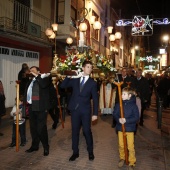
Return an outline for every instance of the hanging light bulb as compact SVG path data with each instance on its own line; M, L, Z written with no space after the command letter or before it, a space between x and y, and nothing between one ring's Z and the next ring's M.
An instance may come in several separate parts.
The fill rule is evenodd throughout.
M53 31L52 35L49 36L49 39L54 39L56 36L54 32Z
M108 33L111 34L113 29L113 27L112 26L108 26L107 29L108 29Z
M57 31L58 29L58 24L54 23L55 24L52 24L53 31Z
M101 29L101 23L99 21L95 21L93 27L96 31L97 30Z
M48 37L52 35L53 34L53 30L51 28L47 28L45 32L45 33Z
M111 42L115 41L115 35L113 34L112 33L109 37L109 39Z
M80 23L79 28L81 32L85 32L87 30L87 26L86 23Z
M73 39L70 37L69 36L66 40L67 44L69 44L69 45L73 43Z
M115 35L115 39L121 39L121 33L120 32L116 32Z

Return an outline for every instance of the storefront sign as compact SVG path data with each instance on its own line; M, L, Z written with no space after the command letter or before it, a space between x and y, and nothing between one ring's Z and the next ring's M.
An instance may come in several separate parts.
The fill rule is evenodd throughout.
M39 59L39 52L28 51L26 50L12 48L0 46L0 54L11 56L23 57L32 58Z

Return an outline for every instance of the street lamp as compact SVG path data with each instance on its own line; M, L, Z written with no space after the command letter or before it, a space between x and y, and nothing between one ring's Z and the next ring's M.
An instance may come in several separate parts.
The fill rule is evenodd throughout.
M53 27L51 28L47 28L45 32L45 33L49 39L54 39L55 49L54 53L56 56L56 35L58 28L58 24L55 23L51 25Z
M169 53L170 49L169 44L169 36L170 35L166 34L162 36L163 44L165 50L163 55L163 52L161 55L161 67L163 68L167 66L168 62L166 62L170 59L168 59L169 57Z
M54 53L53 64L52 71L56 71L56 62L58 59L56 49L56 35L58 28L58 24L55 23L51 25L53 27L51 28L47 28L45 32L45 33L49 39L54 39L55 50Z
M99 21L95 21L96 17L95 16L91 16L88 21L85 17L86 17L85 15L81 21L77 21L77 27L76 27L77 29L75 33L75 38L77 38L77 47L78 45L77 49L80 53L84 52L84 50L92 49L91 48L90 37L91 35L89 34L93 32L90 32L90 23L91 25L94 29L95 30L100 30L101 28L101 23ZM69 36L66 41L68 45L73 44L69 42L69 39L70 41Z
M120 40L122 35L121 34L120 32L116 32L115 34L112 34L112 31L113 27L112 26L108 26L107 28L108 30L108 34L110 34L109 39L112 45L114 46L114 42L117 40Z
M120 32L116 32L115 34L112 34L113 27L112 26L108 26L107 29L109 36L109 40L111 45L110 48L111 53L112 51L113 57L113 65L115 68L115 58L116 60L115 55L118 54L118 50L115 46L115 43L120 40L122 35L121 34Z

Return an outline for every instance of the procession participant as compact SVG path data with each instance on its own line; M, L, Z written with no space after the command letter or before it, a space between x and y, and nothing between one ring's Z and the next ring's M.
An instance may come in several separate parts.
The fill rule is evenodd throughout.
M133 78L128 76L127 73L127 68L122 68L121 73L122 74L117 74L116 81L120 82L124 82L123 83L121 87L121 89L125 88L126 87L130 87L134 88L134 82ZM119 103L119 97L118 90L117 88L116 93L115 103ZM112 126L113 128L116 126L116 122L113 117L113 122Z
M129 159L128 157L129 165L128 170L133 170L136 162L135 150L134 145L134 132L136 132L136 124L139 120L139 112L138 108L136 104L136 98L134 94L134 90L128 87L127 87L122 90L123 109L124 111L124 118L121 118L120 111L120 105L117 103L115 106L113 113L113 117L115 118L116 122L116 129L118 132L119 151L119 154L120 160L118 164L118 166L119 168L123 166L125 161L125 154L124 145L122 124L124 124L127 143L127 147L129 152Z
M26 89L25 95L25 99L29 104L29 112L30 130L32 139L32 143L30 148L24 152L30 153L34 151L38 151L40 142L41 140L44 150L44 156L48 156L49 154L48 134L47 129L47 117L48 111L50 108L49 89L50 80L49 79L45 74L40 74L40 70L37 66L32 66L30 69L30 73L33 77L32 78L29 82Z
M144 122L143 118L144 110L146 109L146 105L149 100L150 91L149 86L149 84L146 78L142 76L142 70L140 69L139 68L136 72L136 78L134 78L135 87L137 95L140 97L141 101L141 114L140 121L139 125L142 126L143 126L143 122Z
M72 87L72 94L71 98L69 102L68 109L69 109L71 113L72 133L72 147L73 153L69 160L70 161L75 161L79 156L79 147L78 149L79 142L80 127L82 126L83 133L85 137L87 145L87 149L89 156L89 160L94 160L93 145L93 139L91 130L91 119L92 119L92 121L97 120L98 110L98 101L97 84L91 77L90 79L90 75L92 71L92 62L90 61L84 61L82 65L83 74L80 74L79 78L75 77L74 79L74 76L70 78L68 77L65 78L61 85L62 88L65 88ZM91 117L91 98L93 101L93 114L92 118Z

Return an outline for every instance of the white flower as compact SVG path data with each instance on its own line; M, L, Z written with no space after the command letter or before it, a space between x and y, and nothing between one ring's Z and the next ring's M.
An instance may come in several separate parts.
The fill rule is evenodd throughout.
M71 62L69 62L68 65L71 65Z
M113 71L115 69L112 67L111 66L110 71Z
M78 72L81 72L81 69L78 69Z
M97 63L97 66L101 67L103 65L101 63Z
M80 59L75 61L77 62L75 63L80 63Z

